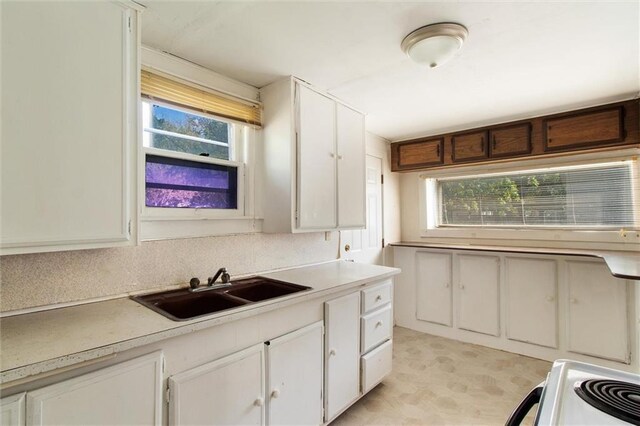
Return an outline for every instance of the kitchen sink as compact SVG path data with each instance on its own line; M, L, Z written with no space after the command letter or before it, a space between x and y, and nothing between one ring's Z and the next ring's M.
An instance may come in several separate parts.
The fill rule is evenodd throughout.
M132 299L174 321L185 321L255 303L286 296L295 293L311 289L311 287L302 286L261 277L254 277L231 282L231 286L195 292L185 289L174 290L132 297Z

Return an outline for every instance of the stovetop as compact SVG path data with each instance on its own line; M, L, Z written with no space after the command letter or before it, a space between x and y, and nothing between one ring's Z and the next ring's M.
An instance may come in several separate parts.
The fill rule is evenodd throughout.
M541 425L572 425L597 426L610 425L640 425L640 375L574 361L559 360L554 363L551 371L548 376L538 412L537 423ZM617 408L612 408L610 402Z

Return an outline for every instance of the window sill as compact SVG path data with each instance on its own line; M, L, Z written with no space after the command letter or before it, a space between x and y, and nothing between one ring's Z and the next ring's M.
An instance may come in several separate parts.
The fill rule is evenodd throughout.
M262 232L262 219L258 219L251 217L241 216L241 217L217 219L192 217L187 219L183 218L153 218L145 217L141 218L140 227L140 241L146 241L217 236L256 233Z

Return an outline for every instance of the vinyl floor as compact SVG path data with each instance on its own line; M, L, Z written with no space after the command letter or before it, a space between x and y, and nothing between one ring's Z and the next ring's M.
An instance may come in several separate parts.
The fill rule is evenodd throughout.
M393 372L389 377L332 422L330 426L373 425L503 425L513 409L532 388L544 380L551 367L551 363L533 358L426 334L399 327L394 327ZM524 424L532 424L534 414L530 413Z

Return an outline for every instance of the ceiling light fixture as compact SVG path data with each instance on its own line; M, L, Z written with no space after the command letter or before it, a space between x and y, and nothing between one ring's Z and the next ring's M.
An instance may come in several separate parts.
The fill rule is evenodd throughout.
M401 44L402 50L416 63L434 68L446 62L460 49L468 34L468 30L462 25L455 23L438 23L425 26L417 29L406 36Z

